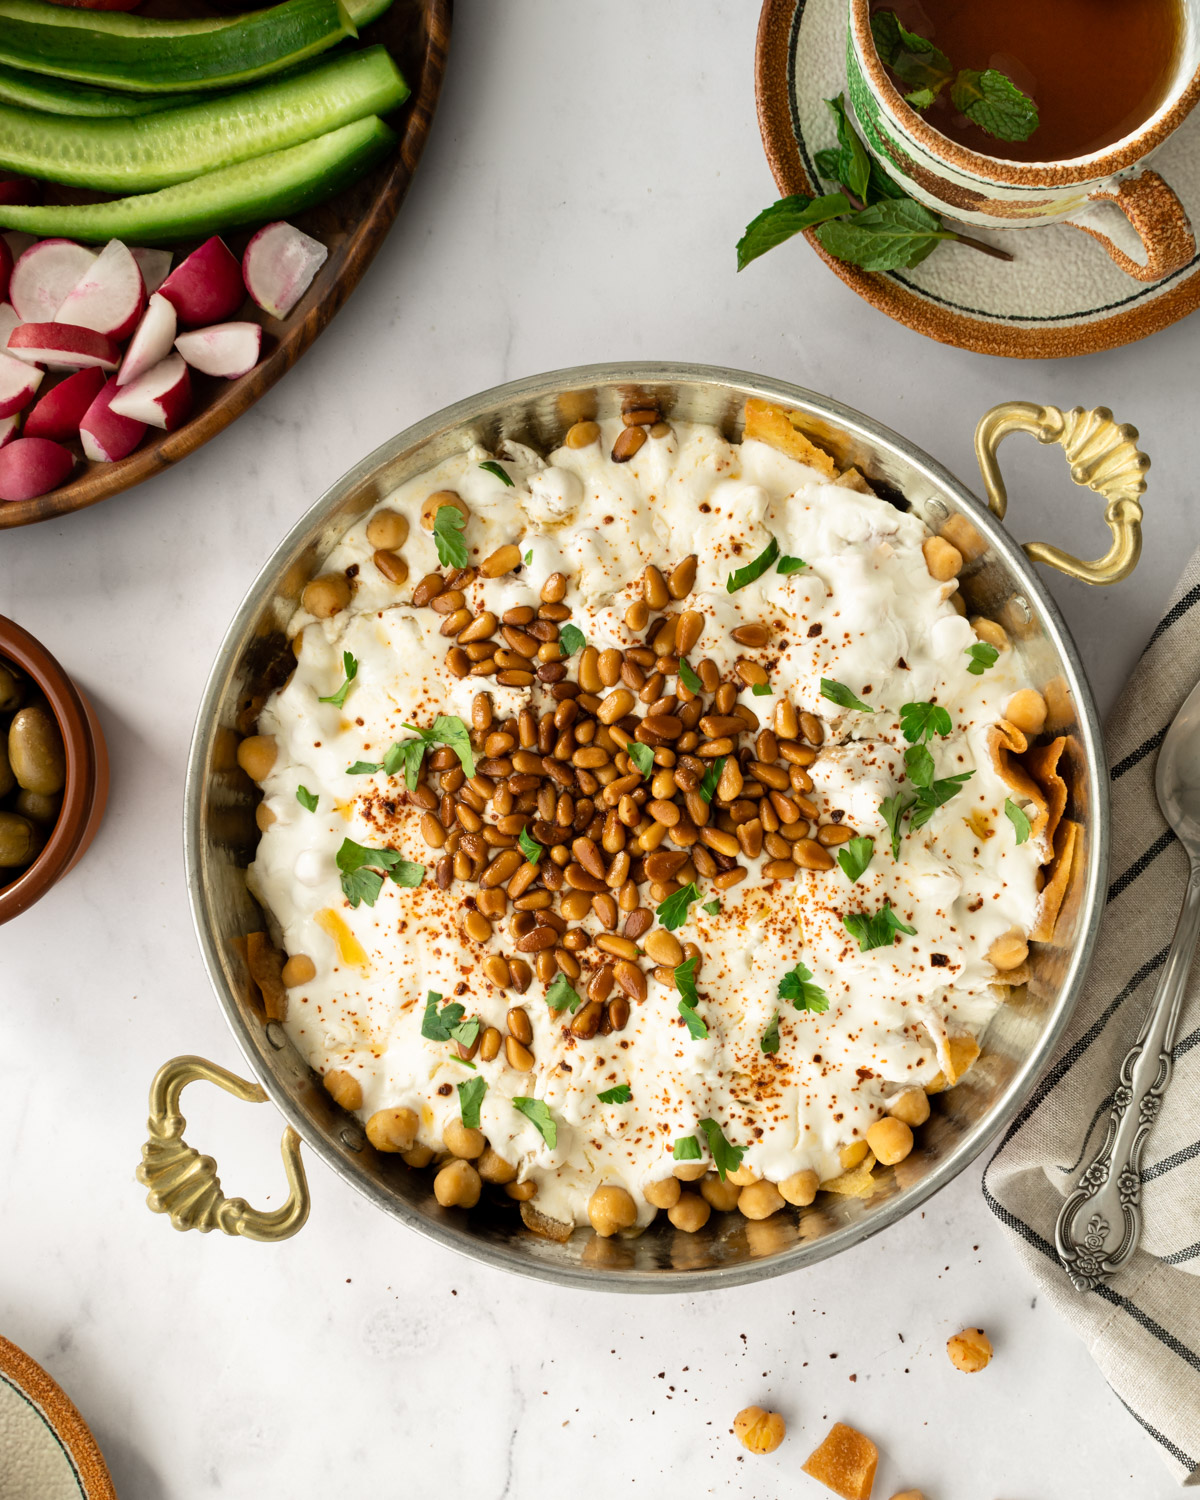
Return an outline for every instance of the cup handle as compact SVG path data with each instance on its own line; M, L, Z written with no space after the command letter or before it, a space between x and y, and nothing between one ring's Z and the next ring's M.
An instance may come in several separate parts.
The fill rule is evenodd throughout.
M1096 240L1120 269L1133 278L1145 282L1157 281L1188 264L1196 252L1196 242L1186 211L1177 195L1157 172L1145 169L1138 177L1118 181L1089 195L1089 202L1112 202L1123 212L1146 251L1145 263L1135 260L1106 234L1088 224L1073 220L1073 225Z

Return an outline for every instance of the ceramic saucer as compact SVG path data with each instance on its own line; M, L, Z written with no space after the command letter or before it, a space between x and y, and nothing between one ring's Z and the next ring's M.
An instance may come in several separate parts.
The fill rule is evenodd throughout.
M832 259L809 233L809 242L835 273L859 295L887 315L932 338L967 350L1007 357L1066 357L1105 350L1139 340L1181 319L1200 304L1200 253L1177 273L1146 286L1123 274L1089 236L1063 223L1026 230L971 233L1014 253L1013 262L1000 261L958 245L943 245L915 269L873 274ZM756 53L756 105L765 149L780 194L812 193L817 179L812 157L817 150L836 144L833 122L824 100L845 90L846 0L763 0ZM1200 226L1200 111L1196 111L1155 153L1152 164L1178 194L1194 223Z
M92 1434L69 1398L34 1360L0 1336L0 1500L117 1500L109 1474Z

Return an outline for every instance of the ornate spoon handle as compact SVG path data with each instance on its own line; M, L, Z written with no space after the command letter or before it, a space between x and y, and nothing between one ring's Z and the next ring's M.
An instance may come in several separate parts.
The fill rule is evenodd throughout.
M1055 1227L1057 1253L1078 1291L1087 1292L1107 1279L1131 1257L1140 1235L1141 1157L1171 1074L1171 1053L1184 987L1200 933L1200 866L1193 864L1171 949L1140 1037L1123 1059L1103 1144L1063 1204Z

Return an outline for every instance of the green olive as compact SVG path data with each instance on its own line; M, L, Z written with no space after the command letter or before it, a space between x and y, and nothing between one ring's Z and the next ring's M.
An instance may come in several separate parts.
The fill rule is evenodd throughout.
M7 797L17 784L10 764L5 741L0 740L0 798Z
M27 819L11 812L0 812L0 867L25 867L33 861L41 845L41 835Z
M16 673L5 664L0 661L0 711L10 711L19 707L23 696L23 683Z
M8 738L8 754L18 785L28 791L51 795L62 791L65 781L65 755L61 733L53 716L45 706L36 704L18 710L10 724Z
M57 820L62 803L62 794L46 794L25 790L20 790L15 800L16 811L36 824L51 827Z

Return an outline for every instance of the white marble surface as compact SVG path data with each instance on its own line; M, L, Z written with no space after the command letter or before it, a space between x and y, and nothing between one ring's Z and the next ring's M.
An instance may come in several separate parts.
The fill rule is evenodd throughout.
M161 1060L191 1050L236 1067L240 1061L205 982L189 921L180 850L181 785L194 708L211 658L244 588L287 525L327 484L380 441L434 408L510 377L585 361L648 357L709 361L763 372L829 393L902 430L970 481L974 419L999 398L1108 405L1140 427L1153 463L1143 562L1136 580L1100 596L1051 576L1105 706L1112 701L1200 529L1194 494L1196 325L1182 324L1146 344L1077 362L994 362L927 342L862 305L798 243L734 276L732 248L745 222L774 195L755 125L752 65L757 6L753 1L459 0L450 72L429 152L397 226L356 295L304 362L241 422L174 473L71 519L0 536L0 608L39 635L98 702L115 764L109 817L87 860L37 908L0 932L0 1140L0 1329L45 1363L81 1406L107 1452L122 1500L189 1500L210 1494L524 1497L569 1486L573 1497L824 1494L799 1469L830 1419L860 1422L884 1451L876 1496L919 1484L931 1500L1154 1500L1175 1490L1152 1445L1110 1395L1081 1344L1039 1305L979 1196L976 1169L887 1235L799 1276L708 1297L622 1301L549 1290L476 1268L401 1231L312 1162L313 1219L282 1247L176 1234L146 1210L132 1175L142 1138L147 1083ZM1099 552L1105 537L1094 500L1069 485L1058 455L1030 448L1010 460L1013 532ZM278 1117L193 1090L189 1136L218 1157L229 1191L260 1199L278 1190ZM774 1457L746 1460L727 1430L735 1411L753 1400L786 1412L791 1435ZM998 1345L992 1368L971 1381L950 1370L942 1344L961 1324L983 1323Z

